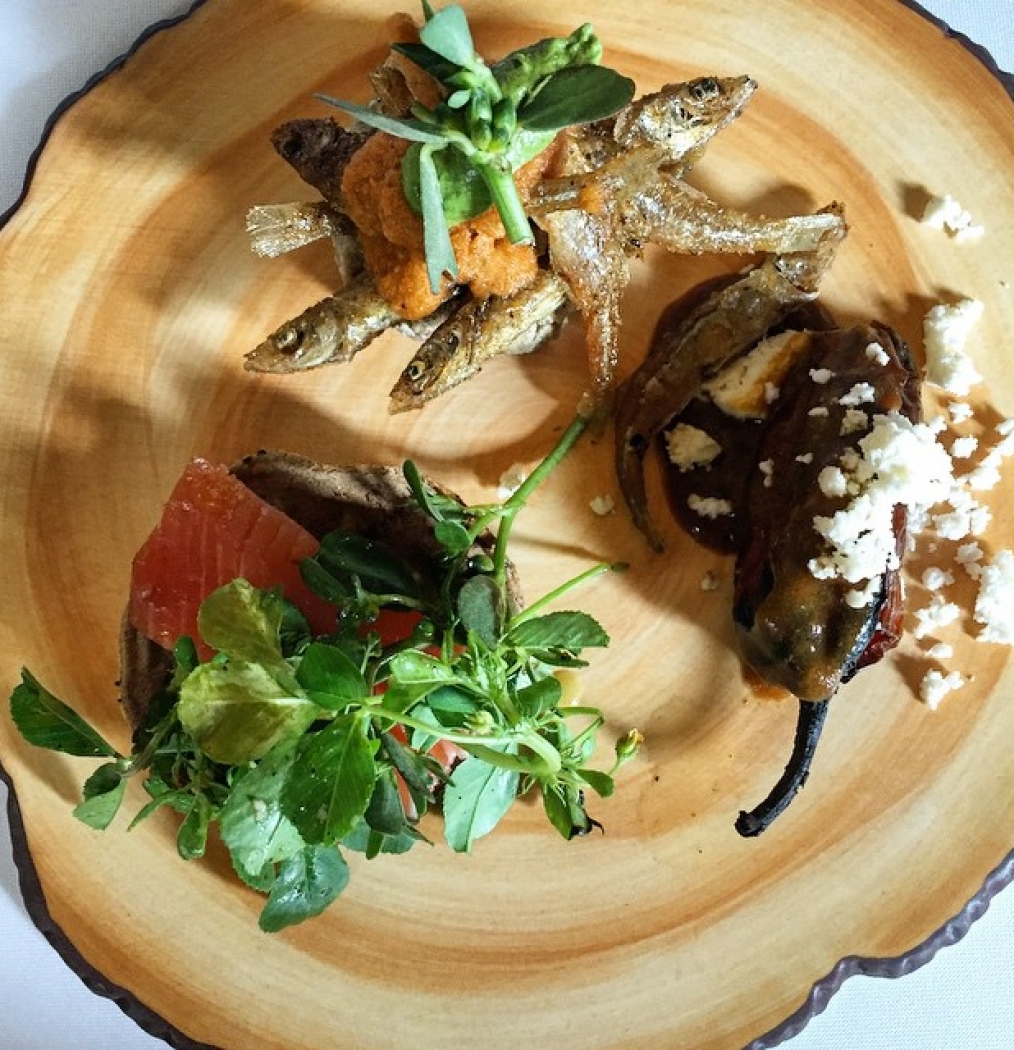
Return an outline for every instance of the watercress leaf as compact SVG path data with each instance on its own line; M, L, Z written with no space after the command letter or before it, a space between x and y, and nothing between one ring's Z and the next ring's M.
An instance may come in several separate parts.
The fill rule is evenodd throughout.
M284 656L290 656L300 651L312 638L312 633L308 622L302 612L291 602L283 599L282 608L282 616L279 631L279 639L281 650Z
M562 686L558 679L550 675L518 690L515 699L519 710L523 715L533 719L556 707L562 696Z
M300 851L305 844L295 827L281 809L280 796L295 757L298 741L292 740L279 744L265 755L259 762L236 779L220 814L220 833L238 873L249 883L254 878L256 888L264 888L265 871L270 867L273 882L273 866Z
M425 811L426 807L435 801L431 785L432 778L429 766L422 756L404 744L391 733L382 733L382 739L385 751L392 764L401 776L420 814ZM371 826L378 826L371 821Z
M472 38L465 13L461 6L454 4L443 8L431 16L420 30L419 35L421 42L429 49L453 64L460 67L474 65L477 59Z
M360 669L345 653L335 646L314 642L305 650L296 672L296 678L311 700L319 706L328 710L340 710L369 696L369 688Z
M582 780L592 788L600 797L607 798L613 794L615 785L612 777L601 771L585 768L576 771Z
M327 601L338 606L343 606L354 598L354 589L350 583L338 579L313 558L304 558L300 564L300 574L303 581L315 594Z
M435 523L434 531L435 537L448 554L453 557L464 553L472 546L472 538L467 529L459 521L446 520Z
M97 830L105 830L113 820L120 807L124 796L126 784L119 767L116 763L105 763L97 768L86 781L83 788L83 800L73 809L73 815L87 825Z
M10 699L11 715L15 725L26 740L36 746L80 757L119 757L117 751L80 716L75 711L44 688L27 669L22 669L22 683L13 690Z
M424 245L430 289L435 295L439 290L445 273L456 281L458 277L458 269L450 237L439 178L433 157L433 145L427 145L418 152L417 162L423 223ZM402 164L409 161L407 155Z
M469 852L474 841L493 830L512 805L516 797L520 778L517 771L495 767L480 759L470 756L456 767L445 789L443 800L445 838L455 852Z
M394 771L388 768L377 777L369 803L363 816L368 826L375 831L387 835L399 835L406 826L406 817L399 793Z
M611 115L630 102L634 95L635 85L632 80L609 68L596 65L583 65L559 70L551 74L518 111L519 122L530 131L557 131L565 127L594 121Z
M417 503L434 521L449 519L460 520L467 516L468 510L459 500L431 488L423 478L416 464L410 460L403 462L403 473Z
M337 578L357 576L363 589L375 594L395 594L408 597L418 597L419 587L417 575L405 561L380 544L361 536L336 532L325 535L316 558L325 569Z
M238 660L271 668L284 663L280 641L280 632L284 609L284 601L280 588L260 591L244 579L236 579L212 592L202 603L198 615L198 625L202 638L212 648Z
M395 42L390 45L392 50L406 57L440 82L446 82L459 71L461 66L442 57L430 48L422 44L414 42Z
M388 681L388 685L381 702L384 709L396 714L403 714L422 700L435 688L431 682L407 683L392 679Z
M561 611L523 620L508 630L507 642L528 650L557 649L574 653L588 647L603 647L609 645L609 636L593 617L584 612L572 611Z
M428 707L442 726L449 728L459 728L470 715L474 715L479 708L477 701L469 694L463 690L452 686L441 686L428 695L426 702Z
M407 650L394 655L390 662L391 679L406 685L424 685L431 689L441 685L450 685L459 682L455 669L433 655L416 650Z
M341 844L349 849L366 854L369 858L380 853L391 854L402 854L408 852L418 841L428 841L419 832L409 826L396 835L387 835L374 831L364 820L360 820L350 833L341 840Z
M341 100L325 94L317 93L316 98L351 115L364 124L395 136L417 142L443 145L446 140L442 133L430 129L419 120L404 120L388 116L358 104Z
M203 857L206 849L208 834L213 812L212 804L204 794L191 795L191 806L177 832L177 851L184 860L191 860Z
M549 821L562 837L569 840L572 836L572 827L569 808L566 801L563 788L555 783L542 783L542 790L543 806Z
M489 647L496 647L500 637L505 606L504 594L493 576L477 575L470 578L462 585L457 598L457 611L462 623L466 630L475 634Z
M332 845L350 831L365 811L372 795L376 773L374 759L376 743L368 737L362 716L355 714L341 715L303 743L298 752L280 798L282 809L306 842Z
M282 740L301 735L321 713L320 708L305 696L297 695L280 684L273 675L260 665L234 660L225 664L211 663L201 665L182 683L177 711L182 726L201 750L213 760L224 764L237 765L260 758Z
M290 857L281 864L259 919L259 926L265 932L276 932L321 914L345 888L349 879L348 865L337 848L311 845Z

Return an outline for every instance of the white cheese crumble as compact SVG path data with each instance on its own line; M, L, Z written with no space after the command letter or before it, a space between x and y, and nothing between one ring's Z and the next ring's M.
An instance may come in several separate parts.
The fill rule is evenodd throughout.
M984 227L976 222L970 212L966 209L950 194L932 197L927 203L921 221L926 226L945 231L957 240L968 240L980 238L984 232Z
M926 354L926 381L957 395L964 395L982 379L964 348L972 329L982 316L984 304L977 300L966 298L952 304L937 304L929 310L924 319L924 339Z
M721 446L702 429L687 424L679 423L666 434L666 446L669 459L682 473L692 469L710 464L722 451Z
M982 626L977 636L978 640L1006 644L1014 644L1014 553L1007 548L997 552L989 563L982 567L979 577L979 587L973 611L973 619Z
M955 562L963 567L968 575L976 579L981 575L982 569L980 564L984 555L979 543L974 540L958 547L955 556Z
M954 580L953 574L938 567L929 567L922 574L922 584L927 590L934 591L939 591L945 586L953 584Z
M733 514L733 508L730 501L714 497L703 497L697 494L690 494L687 501L689 508L702 517L713 519Z
M815 455L811 452L807 452L796 456L795 460L801 464L808 465L812 463Z
M819 385L825 385L833 378L834 374L830 369L824 368L815 368L809 370L809 375L812 381Z
M850 503L830 517L816 515L813 526L828 542L828 552L809 562L810 571L819 578L841 577L851 583L868 580L899 564L892 518L895 506L929 507L948 494L952 478L950 457L924 424L914 424L897 412L875 416L870 432L860 439L858 453L842 456L839 462L848 489L855 487L855 494ZM823 491L840 483L837 477L824 470L818 479Z
M879 344L875 342L871 342L865 349L865 356L871 361L878 364L886 366L890 361L890 357L886 350Z
M917 623L913 633L916 638L920 639L932 634L934 630L949 626L960 619L961 611L957 604L948 601L941 595L937 593L932 598L928 606L915 611L915 616Z
M598 516L606 516L612 513L615 509L615 500L611 495L603 494L590 500L589 505L591 510Z
M864 430L869 426L869 417L867 413L857 408L847 408L842 420L840 428L840 435L844 436Z
M763 484L765 488L769 488L773 486L774 463L773 459L768 459L758 463L758 468L764 476Z
M959 425L970 420L974 414L974 410L969 402L963 401L956 401L951 403L948 408L953 425Z
M808 416L818 418L823 418L828 417L829 413L827 406L815 406L808 411Z
M871 403L875 401L875 390L871 383L864 382L853 384L853 387L838 399L838 403L844 407L857 407L862 404Z
M978 447L978 439L972 435L968 435L954 440L951 446L950 455L954 458L963 459L971 457Z
M944 642L937 642L926 650L926 656L932 659L943 660L947 660L952 658L954 654L954 647L950 643Z
M966 680L957 672L952 672L946 675L936 669L930 669L924 676L920 684L919 694L924 703L932 710L936 709L944 698L950 693L964 686Z

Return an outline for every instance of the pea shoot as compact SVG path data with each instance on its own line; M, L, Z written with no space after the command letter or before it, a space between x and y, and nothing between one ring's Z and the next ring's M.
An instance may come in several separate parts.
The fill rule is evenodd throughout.
M445 273L456 279L458 273L448 228L479 214L492 205L500 215L508 238L514 243L531 243L531 228L513 177L517 169L547 148L561 129L610 116L633 98L635 82L599 64L603 46L588 23L564 38L547 38L508 55L490 67L476 51L463 8L454 4L435 12L426 1L419 43L395 43L391 47L431 75L441 89L442 101L431 109L416 102L408 118L396 117L326 95L317 96L369 126L412 142L401 167L406 200L423 219L425 253L431 291L436 292Z
M470 506L428 485L413 462L403 465L408 486L434 532L437 571L427 573L386 548L355 534L331 533L302 565L304 581L335 608L335 631L318 638L278 589L259 590L240 578L211 593L200 606L199 633L215 655L201 663L192 639L182 637L174 649L174 671L134 737L132 753L124 756L26 670L9 700L14 723L28 741L40 747L104 760L86 780L75 816L98 830L110 826L122 804L127 779L142 773L149 799L130 826L165 806L181 814L176 849L187 860L201 857L215 825L241 880L267 896L259 926L270 933L318 915L344 890L350 873L343 851L402 854L424 839L419 819L440 799L445 839L454 851L465 852L497 825L520 795L538 793L550 824L568 840L598 826L586 809L585 792L609 797L617 769L635 755L642 739L635 729L618 739L609 769L592 766L604 715L594 707L565 703L558 669L585 667L584 651L610 642L603 627L586 612L551 609L575 587L623 566L597 563L523 609L514 600L507 541L518 512L582 435L590 419L579 414L527 480L505 502ZM384 639L375 627L383 610L406 610L415 621L397 639ZM464 757L449 770L432 756L436 743L457 745Z

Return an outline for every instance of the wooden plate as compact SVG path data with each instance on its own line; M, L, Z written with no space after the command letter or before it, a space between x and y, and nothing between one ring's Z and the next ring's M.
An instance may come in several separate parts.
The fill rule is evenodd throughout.
M811 783L787 815L760 841L740 840L732 819L766 793L786 757L795 711L750 697L731 646L728 564L668 529L669 553L651 557L623 515L594 516L588 500L613 491L608 434L584 444L519 522L517 556L528 594L537 594L598 557L629 559L632 570L588 589L581 602L613 631L614 644L586 676L586 696L609 710L616 731L636 723L649 741L613 799L596 807L606 833L567 845L525 805L465 859L441 846L355 865L350 890L324 918L272 938L256 930L259 900L236 883L222 854L189 866L176 858L170 817L94 834L69 815L90 764L28 749L0 718L0 755L18 804L12 820L32 913L91 984L175 1044L241 1048L438 1046L452 1033L469 1046L726 1048L769 1045L795 1030L849 971L904 972L960 932L1007 876L1014 812L1010 651L954 629L955 666L973 680L934 714L914 698L926 661L912 644L850 685L836 701ZM123 745L127 736L115 703L117 625L132 557L182 466L195 453L227 460L259 447L281 447L334 462L415 460L472 500L489 497L507 466L535 461L570 417L586 379L578 329L531 358L502 361L420 414L388 417L385 395L407 359L410 345L392 334L349 365L294 378L252 377L241 369L242 352L332 287L327 255L312 249L277 262L253 258L242 223L248 205L308 196L267 142L277 122L322 111L314 91L364 98L366 72L384 53L381 9L362 0L211 0L174 28L156 34L58 121L26 200L0 235L3 383L0 393L0 487L7 548L0 648L6 689L23 663ZM1014 253L1012 101L998 78L958 42L897 0L686 0L678 6L652 0L594 11L609 61L648 89L689 75L751 73L762 85L744 116L715 141L694 180L718 199L775 215L844 200L854 231L828 283L826 299L845 321L881 317L919 347L923 312L938 297L974 295L987 306L973 343L986 383L975 391L983 419L1014 413L1014 384L1005 351L1014 311L1006 279ZM650 252L627 294L622 373L634 368L662 304L703 275L737 267L740 259L668 259ZM587 17L588 7L564 0L538 19L528 4L479 0L468 7L481 51L495 55L541 34L567 32ZM980 243L958 245L915 221L927 194L953 193L988 229ZM1013 531L1011 478L993 493L992 548ZM723 580L715 594L699 589L708 569Z

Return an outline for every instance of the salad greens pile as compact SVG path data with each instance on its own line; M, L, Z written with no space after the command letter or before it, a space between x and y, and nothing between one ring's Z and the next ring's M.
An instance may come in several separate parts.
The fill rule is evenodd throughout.
M533 235L512 174L548 147L560 129L608 117L632 100L635 82L599 64L603 47L589 24L584 25L565 38L548 38L507 55L490 68L475 49L466 16L459 4L436 11L423 0L424 23L418 44L396 43L391 46L434 78L444 99L433 110L416 103L409 118L402 119L325 95L317 97L349 113L366 125L413 142L403 161L402 176L406 199L422 218L430 288L436 293L445 272L457 278L457 266L447 228L476 216L494 204L512 243L530 243Z
M580 414L520 488L503 503L470 507L428 486L410 461L404 475L440 546L436 573L425 574L378 544L355 535L331 533L302 568L307 585L335 606L335 632L314 638L302 614L276 590L259 590L240 578L214 592L201 605L198 631L216 655L201 663L192 638L182 638L175 647L173 675L134 736L132 753L124 756L26 670L11 697L11 714L23 737L36 746L105 760L87 780L75 816L96 829L107 828L120 808L128 778L143 772L149 799L130 827L164 806L180 813L177 850L186 860L202 857L214 824L243 882L267 895L259 926L273 932L321 913L345 889L350 873L342 848L367 854L402 853L424 839L418 820L440 798L445 838L454 851L465 851L496 826L519 795L538 791L550 823L566 838L586 833L596 824L585 808L585 791L611 795L615 770L635 753L642 739L634 729L619 740L608 772L589 766L604 717L596 708L564 704L556 669L584 667L583 650L609 644L605 630L586 612L545 610L574 586L619 566L599 563L521 611L512 606L506 545L515 516L588 425ZM375 628L382 610L407 610L415 622L399 641L383 640ZM463 759L449 771L429 753L438 740L460 746Z

